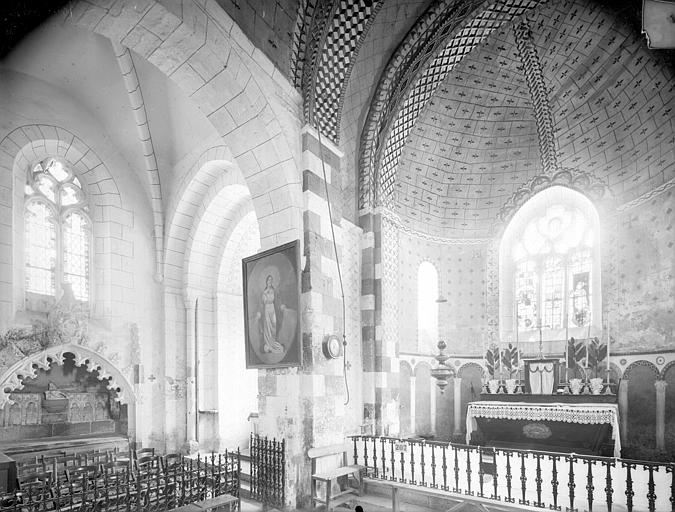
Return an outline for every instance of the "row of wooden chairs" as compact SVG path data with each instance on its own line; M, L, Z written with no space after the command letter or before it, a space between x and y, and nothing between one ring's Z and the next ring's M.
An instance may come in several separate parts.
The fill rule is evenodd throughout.
M97 476L125 471L131 474L146 471L158 470L166 458L171 463L175 463L176 458L180 459L180 455L174 454L161 458L156 456L153 448L145 448L131 451L106 450L82 452L73 454L58 453L47 456L36 456L35 461L22 463L17 466L17 477L20 488L24 483L46 480L48 474L51 480L59 479L63 483L70 482L82 475Z

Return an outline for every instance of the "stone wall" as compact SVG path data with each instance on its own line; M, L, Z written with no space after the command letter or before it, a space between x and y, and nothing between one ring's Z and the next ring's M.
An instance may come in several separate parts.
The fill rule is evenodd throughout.
M483 345L487 336L486 297L487 249L486 244L449 244L420 238L402 230L399 234L399 310L398 325L401 352L436 353L436 347L419 347L417 335L417 302L418 298L417 275L420 264L424 261L429 261L435 266L439 277L439 291L448 302L439 304L439 337L447 341L449 353L457 355L469 355L483 353Z

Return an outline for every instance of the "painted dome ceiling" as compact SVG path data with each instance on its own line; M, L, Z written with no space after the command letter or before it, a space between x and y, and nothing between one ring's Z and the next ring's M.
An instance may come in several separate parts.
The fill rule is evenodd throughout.
M675 177L675 159L673 154L675 123L675 81L672 64L664 62L658 52L647 50L645 38L610 10L591 2L550 2L526 14L542 71L534 80L542 79L549 98L557 169L570 168L589 173L605 182L619 205L659 186ZM397 168L395 192L388 202L407 227L430 235L457 238L478 238L493 235L496 216L518 189L543 172L538 131L525 69L515 42L514 23L508 23L490 35L449 72L423 110L406 140Z

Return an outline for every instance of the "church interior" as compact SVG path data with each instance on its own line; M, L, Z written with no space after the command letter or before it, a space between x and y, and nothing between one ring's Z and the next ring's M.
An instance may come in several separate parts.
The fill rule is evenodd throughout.
M132 510L202 510L197 502L245 510L255 502L285 510L343 507L389 510L672 510L675 494L675 2L631 0L45 0L5 2L0 67L0 490L0 510ZM206 482L185 493L186 481ZM28 490L43 485L39 500Z

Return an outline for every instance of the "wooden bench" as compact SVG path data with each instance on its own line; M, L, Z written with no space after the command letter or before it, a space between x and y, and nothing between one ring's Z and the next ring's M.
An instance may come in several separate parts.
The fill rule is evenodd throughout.
M311 510L315 509L316 503L325 505L328 512L334 507L351 500L355 496L361 496L363 492L363 476L366 470L365 466L348 464L348 455L353 448L348 442L324 447L310 449L307 454L311 461ZM342 455L342 467L317 472L317 459L336 455ZM316 495L318 481L326 484L326 494L324 500ZM340 484L340 479L346 480L338 493L332 494L332 486L334 482ZM350 475L356 481L357 487L350 487L349 482Z

